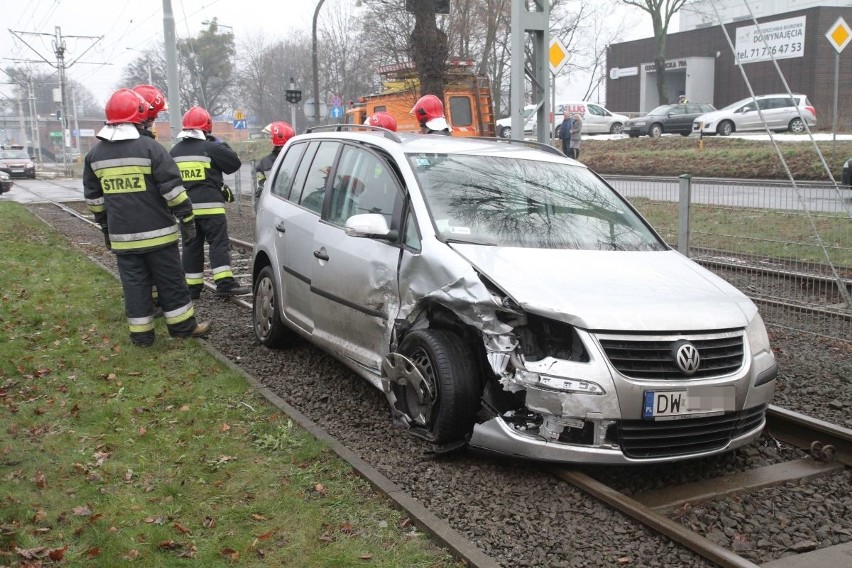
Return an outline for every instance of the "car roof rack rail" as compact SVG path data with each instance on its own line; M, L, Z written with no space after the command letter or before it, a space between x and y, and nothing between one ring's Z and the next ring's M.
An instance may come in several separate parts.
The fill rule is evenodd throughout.
M555 154L559 156L566 157L560 150L551 145L534 141L505 138L495 137L469 137L472 138L491 141L495 141L510 144L520 144L532 148Z
M338 132L346 130L346 131L369 130L382 133L385 137L398 143L401 143L402 141L397 134L389 130L383 128L370 125L348 124L335 124L333 125L323 125L307 128L305 132L310 133L328 131L334 131Z

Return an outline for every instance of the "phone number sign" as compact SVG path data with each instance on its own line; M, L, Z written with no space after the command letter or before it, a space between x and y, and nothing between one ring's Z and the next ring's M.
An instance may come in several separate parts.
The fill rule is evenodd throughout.
M775 59L782 59L803 57L804 53L806 16L763 23L758 26L744 26L736 29L736 57L737 63L750 63Z

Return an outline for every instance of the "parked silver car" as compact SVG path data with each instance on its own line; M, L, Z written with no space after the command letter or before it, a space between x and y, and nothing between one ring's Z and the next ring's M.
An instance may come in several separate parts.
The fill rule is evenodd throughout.
M803 117L811 129L816 128L816 110L805 95L773 94L743 99L716 111L701 115L693 120L693 133L701 132L705 135L716 135L727 136L734 132L745 131L762 131L766 128L774 131L788 131L798 133L805 132ZM762 121L766 120L766 127Z
M278 157L258 202L253 268L253 325L258 341L267 346L285 346L299 336L321 347L385 394L394 422L443 450L470 446L506 455L542 460L616 464L663 462L721 453L751 442L761 434L778 371L757 306L728 283L669 247L621 196L593 172L550 147L527 143L400 133L341 127L321 128L291 139Z

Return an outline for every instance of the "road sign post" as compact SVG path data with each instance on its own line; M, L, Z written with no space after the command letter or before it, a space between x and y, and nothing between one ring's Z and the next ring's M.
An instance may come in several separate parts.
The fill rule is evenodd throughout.
M566 48L560 38L556 37L551 39L548 55L552 79L551 98L551 111L552 121L549 121L549 127L550 133L553 133L556 120L555 94L556 88L556 76L561 70L567 62L568 58L568 53Z
M839 17L835 23L828 30L825 35L829 42L836 49L834 76L833 121L832 154L835 154L838 106L839 67L840 61L840 54L852 39L852 30L842 17Z

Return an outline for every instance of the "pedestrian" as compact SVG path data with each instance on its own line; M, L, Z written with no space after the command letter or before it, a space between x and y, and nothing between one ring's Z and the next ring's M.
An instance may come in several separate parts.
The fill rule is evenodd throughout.
M573 125L573 120L572 116L566 108L563 114L563 120L559 127L558 132L562 145L563 154L569 157L574 156L570 149L571 129Z
M198 229L198 238L184 243L182 259L188 286L193 299L199 298L203 289L204 247L205 241L209 246L209 260L217 296L233 296L250 294L250 286L242 285L234 278L231 265L230 244L224 203L233 201L231 190L223 184L223 174L232 174L240 169L241 161L236 152L225 143L212 136L212 118L208 111L195 105L184 114L182 122L183 129L177 136L179 141L172 147L171 154L177 163L185 186L192 203Z
M384 128L391 131L396 132L397 130L397 120L390 114L383 111L379 111L371 114L367 119L364 124L367 125Z
M572 153L571 157L576 160L579 159L581 140L581 133L583 121L583 117L581 113L575 113L573 116L573 120L570 132L570 149Z
M421 128L421 133L432 134L451 135L451 128L445 117L443 104L439 98L431 93L423 96L419 99L409 113L414 114Z
M128 320L131 344L150 347L155 340L154 307L151 301L152 286L157 287L169 334L173 337L200 337L209 333L211 325L208 321L198 324L181 265L176 217L185 239L191 241L195 233L195 222L191 202L182 183L180 172L174 160L162 146L141 132L143 123L149 118L150 104L131 89L119 89L109 99L105 107L106 125L96 134L99 141L85 157L83 175L84 196L90 210L101 227L107 247L115 253L124 295L125 313Z
M255 166L255 199L259 198L271 170L281 150L288 140L295 135L295 131L289 123L282 121L277 121L268 125L264 130L269 133L273 147L270 153L263 157Z

